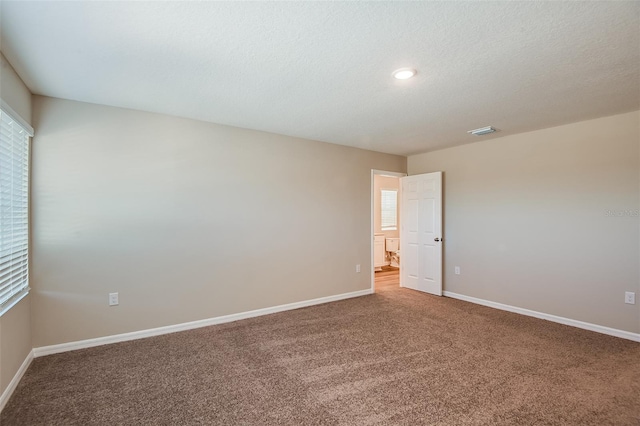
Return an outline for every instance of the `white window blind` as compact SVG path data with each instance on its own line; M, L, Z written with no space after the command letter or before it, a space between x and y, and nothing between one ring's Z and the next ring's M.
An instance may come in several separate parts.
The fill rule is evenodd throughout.
M387 190L383 189L381 192L381 230L397 230L397 190Z
M8 113L4 106L0 111L0 314L9 308L13 302L28 291L28 276L29 206L29 140L31 129L27 130L15 119L13 114Z

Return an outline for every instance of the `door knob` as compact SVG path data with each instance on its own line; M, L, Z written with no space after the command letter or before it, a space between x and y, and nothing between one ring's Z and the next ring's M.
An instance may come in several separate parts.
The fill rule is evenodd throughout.
M433 241L437 242L441 241L440 238L437 237L433 239L435 240Z

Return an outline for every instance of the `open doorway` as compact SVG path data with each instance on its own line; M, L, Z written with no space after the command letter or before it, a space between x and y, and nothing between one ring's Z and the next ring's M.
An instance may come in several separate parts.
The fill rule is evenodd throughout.
M400 178L407 175L402 173L372 170L371 185L371 204L372 284L372 292L377 292L399 287L400 283L400 269L402 265L400 246L401 189Z

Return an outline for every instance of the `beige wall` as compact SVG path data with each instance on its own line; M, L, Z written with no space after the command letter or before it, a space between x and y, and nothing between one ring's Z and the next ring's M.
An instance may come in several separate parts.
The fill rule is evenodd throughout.
M399 178L391 177L380 175L374 175L374 233L384 233L386 238L399 237L399 228L394 231L392 230L382 231L381 226L381 189L393 189L398 190L399 186ZM398 224L400 218L399 211L398 213ZM398 207L400 200L398 196Z
M444 171L445 290L497 302L632 332L640 332L640 302L635 305L624 304L624 291L636 291L636 300L640 299L639 268L639 177L640 113L635 112L490 140L408 157L408 171L410 175L436 171ZM609 217L607 211L621 212L623 216ZM461 266L461 275L453 275L454 266Z
M31 330L30 296L27 296L0 317L0 395L3 393L25 359L32 349ZM2 54L0 52L0 98L6 102L9 106L25 120L31 124L31 95L29 91Z
M29 296L27 296L0 317L0 349L1 359L0 382L0 395L5 390L32 349L30 326L31 309Z
M36 96L34 100L33 197L33 333L36 347L180 323L370 288L370 169L406 172L406 158L300 139L160 115ZM120 293L120 306L108 307L108 292ZM362 273L355 273L355 264L362 264Z

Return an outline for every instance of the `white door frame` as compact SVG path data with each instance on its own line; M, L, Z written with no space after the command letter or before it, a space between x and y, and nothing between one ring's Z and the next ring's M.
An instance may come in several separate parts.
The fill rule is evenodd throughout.
M407 176L407 173L395 172L372 169L371 171L370 208L370 262L371 284L371 293L375 293L375 283L374 260L374 233L375 235L374 210L374 175L381 175L400 178ZM401 200L401 185L399 185L398 192L398 200ZM402 208L402 203L398 203L400 212ZM401 217L400 213L397 217Z

